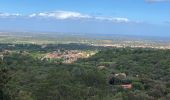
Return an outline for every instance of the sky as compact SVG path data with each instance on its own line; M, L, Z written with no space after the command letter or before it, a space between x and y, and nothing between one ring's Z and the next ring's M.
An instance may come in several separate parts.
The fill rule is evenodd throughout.
M162 36L170 36L170 0L0 0L0 31L12 31L43 32L52 32L75 33L81 33L110 34L118 34L139 35Z

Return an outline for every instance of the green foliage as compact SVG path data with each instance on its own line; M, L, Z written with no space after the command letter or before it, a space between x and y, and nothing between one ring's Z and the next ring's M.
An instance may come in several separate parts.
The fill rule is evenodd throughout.
M133 82L132 84L134 89L137 90L144 90L144 85L140 82Z
M0 67L0 100L10 100L10 95L8 89L7 84L10 79L11 78L9 73L9 69L2 65Z
M29 44L21 45L16 45L16 47L10 47L0 44L2 49L12 50L16 50L16 52L8 53L4 54L4 59L0 61L0 100L65 100L152 100L165 99L169 100L170 96L170 61L170 50L143 49L123 48L117 48L102 50L95 55L89 58L85 59L81 59L73 64L69 64L50 62L46 60L42 61L33 56L38 52L38 54L51 51L60 48L73 49L74 47L84 50L87 46L80 47L72 43L71 46L65 45L47 45L45 49L38 45L27 45ZM113 85L109 84L109 80L113 77L115 73L125 73L127 78L119 79L120 83ZM133 88L128 90L122 88L121 84L125 84L126 83L132 83ZM101 70L98 66L104 66L105 68ZM89 48L94 49L94 46ZM28 55L25 51L29 52ZM20 50L20 52L17 51Z

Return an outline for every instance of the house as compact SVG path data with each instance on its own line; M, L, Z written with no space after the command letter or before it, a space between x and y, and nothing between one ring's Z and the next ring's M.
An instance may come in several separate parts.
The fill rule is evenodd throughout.
M125 84L121 85L123 87L121 88L128 89L132 89L132 84Z
M99 68L101 70L107 68L104 66L98 66L98 70Z

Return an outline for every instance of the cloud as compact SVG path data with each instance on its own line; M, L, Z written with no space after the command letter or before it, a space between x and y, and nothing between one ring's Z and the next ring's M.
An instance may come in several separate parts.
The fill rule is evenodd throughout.
M47 12L35 14L35 13L28 16L31 17L39 17L50 18L63 19L63 20L66 19L72 19L79 18L77 19L84 18L91 18L91 16L84 14L79 13L77 12L63 11L57 11L53 12Z
M102 21L108 21L118 23L126 23L131 21L127 18L121 17L108 17L92 16L87 14L83 14L78 12L64 11L56 11L54 12L50 12L34 13L29 15L30 18L38 17L45 18L52 18L60 20L71 19L88 19Z
M29 17L34 17L38 15L34 13L32 14L30 14Z
M123 17L115 17L99 16L94 16L90 15L77 12L69 11L55 11L53 12L46 12L34 13L27 15L20 14L18 13L0 13L0 18L19 18L17 17L22 18L44 18L49 19L64 20L68 19L73 20L87 20L102 21L116 23L124 23L133 22L131 21L127 18Z
M120 23L119 22L121 23L122 22L129 22L131 21L127 18L113 17L94 17L95 19L100 20L107 21L116 22Z
M3 18L10 17L14 17L23 16L21 14L17 13L0 13L0 17Z
M152 3L165 2L170 2L170 0L146 0L146 2Z

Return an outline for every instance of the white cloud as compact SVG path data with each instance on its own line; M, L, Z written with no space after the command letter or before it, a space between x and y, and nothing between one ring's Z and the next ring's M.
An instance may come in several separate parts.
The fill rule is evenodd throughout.
M121 23L123 22L124 23L129 22L131 21L127 18L113 17L96 17L94 18L98 20L109 21Z
M12 17L23 16L21 14L17 13L0 13L0 17Z
M83 14L78 12L64 11L57 11L53 12L49 12L37 13L38 14L34 13L28 16L32 18L35 17L50 18L60 19L58 20L73 19L90 19L94 20L107 21L121 23L126 23L131 21L127 18L119 17L108 17L92 16L87 14Z
M34 13L30 15L28 16L30 17L35 17L37 15Z
M152 3L161 2L170 2L170 0L146 0L146 2Z
M32 14L28 16L33 17L39 17L50 18L63 19L67 19L82 18L91 18L91 16L84 14L79 13L77 12L63 11L56 11L54 12L46 12L44 13Z
M13 18L22 17L26 18L24 17L35 18L51 18L59 20L72 19L74 20L79 19L88 20L88 19L92 20L103 21L107 21L115 23L126 23L131 22L128 18L120 17L109 17L101 16L103 17L99 16L92 16L87 14L83 14L78 12L66 11L56 11L54 12L47 12L35 13L28 15L24 15L17 13L0 13L0 18Z

